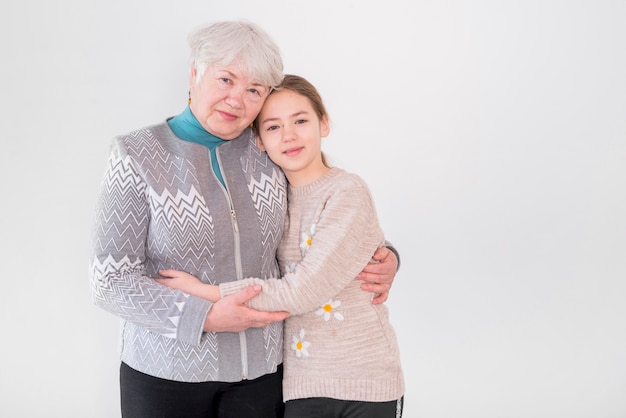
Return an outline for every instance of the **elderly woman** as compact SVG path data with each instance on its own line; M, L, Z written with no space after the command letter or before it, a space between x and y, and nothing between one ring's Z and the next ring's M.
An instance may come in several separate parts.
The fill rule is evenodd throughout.
M269 93L283 79L283 66L278 47L262 29L248 22L221 22L197 29L190 35L191 67L188 107L176 117L114 139L96 211L91 266L91 287L95 304L122 318L120 382L122 417L282 417L282 321L288 313L255 311L245 304L260 291L250 287L214 303L162 285L153 279L161 268L183 270L211 284L247 277L278 277L276 254L287 209L286 183L282 172L258 149L250 124L255 119ZM383 247L373 256L382 263L369 265L360 275L364 290L379 294L374 303L385 302L398 265L395 253Z

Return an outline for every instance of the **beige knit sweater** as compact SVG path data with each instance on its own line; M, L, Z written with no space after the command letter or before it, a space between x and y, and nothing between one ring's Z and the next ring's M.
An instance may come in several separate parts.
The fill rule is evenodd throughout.
M285 310L293 314L285 321L284 344L284 400L313 397L327 397L346 400L375 401L390 401L400 398L404 392L404 384L395 332L389 322L387 307L383 304L375 305L371 303L373 295L360 289L361 282L355 279L379 246L385 243L369 188L360 177L335 167L311 185L289 188L288 201L288 216L285 232L278 251L278 256L283 278L263 280L251 278L219 285L223 297L253 283L262 283L262 293L249 302L250 307L263 310Z

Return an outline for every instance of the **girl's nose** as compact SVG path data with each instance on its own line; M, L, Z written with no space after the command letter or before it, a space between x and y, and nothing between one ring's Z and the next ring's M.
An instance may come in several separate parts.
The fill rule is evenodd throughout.
M287 142L293 140L295 137L295 131L292 127L287 124L283 126L282 136L282 140L283 142Z

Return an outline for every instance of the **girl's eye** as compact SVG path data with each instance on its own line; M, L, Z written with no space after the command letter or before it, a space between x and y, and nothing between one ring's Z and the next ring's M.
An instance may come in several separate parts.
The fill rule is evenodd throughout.
M271 125L266 128L267 131L273 131L279 128L278 127L277 125Z
M302 124L307 122L307 120L305 119L299 119L294 123L298 124Z

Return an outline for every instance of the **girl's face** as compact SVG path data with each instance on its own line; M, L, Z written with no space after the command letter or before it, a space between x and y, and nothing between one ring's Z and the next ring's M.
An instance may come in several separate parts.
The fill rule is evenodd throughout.
M222 139L227 140L236 138L248 127L258 114L270 91L269 87L262 85L242 72L235 63L223 68L207 68L201 79L196 83L197 74L194 67L192 67L190 86L191 103L190 108L193 114L208 132Z
M324 116L320 121L308 98L290 90L276 91L268 97L259 115L260 148L266 151L270 157L284 172L292 186L300 186L309 184L325 174L329 169L322 163L321 144L321 138L327 136L329 132L328 118Z

